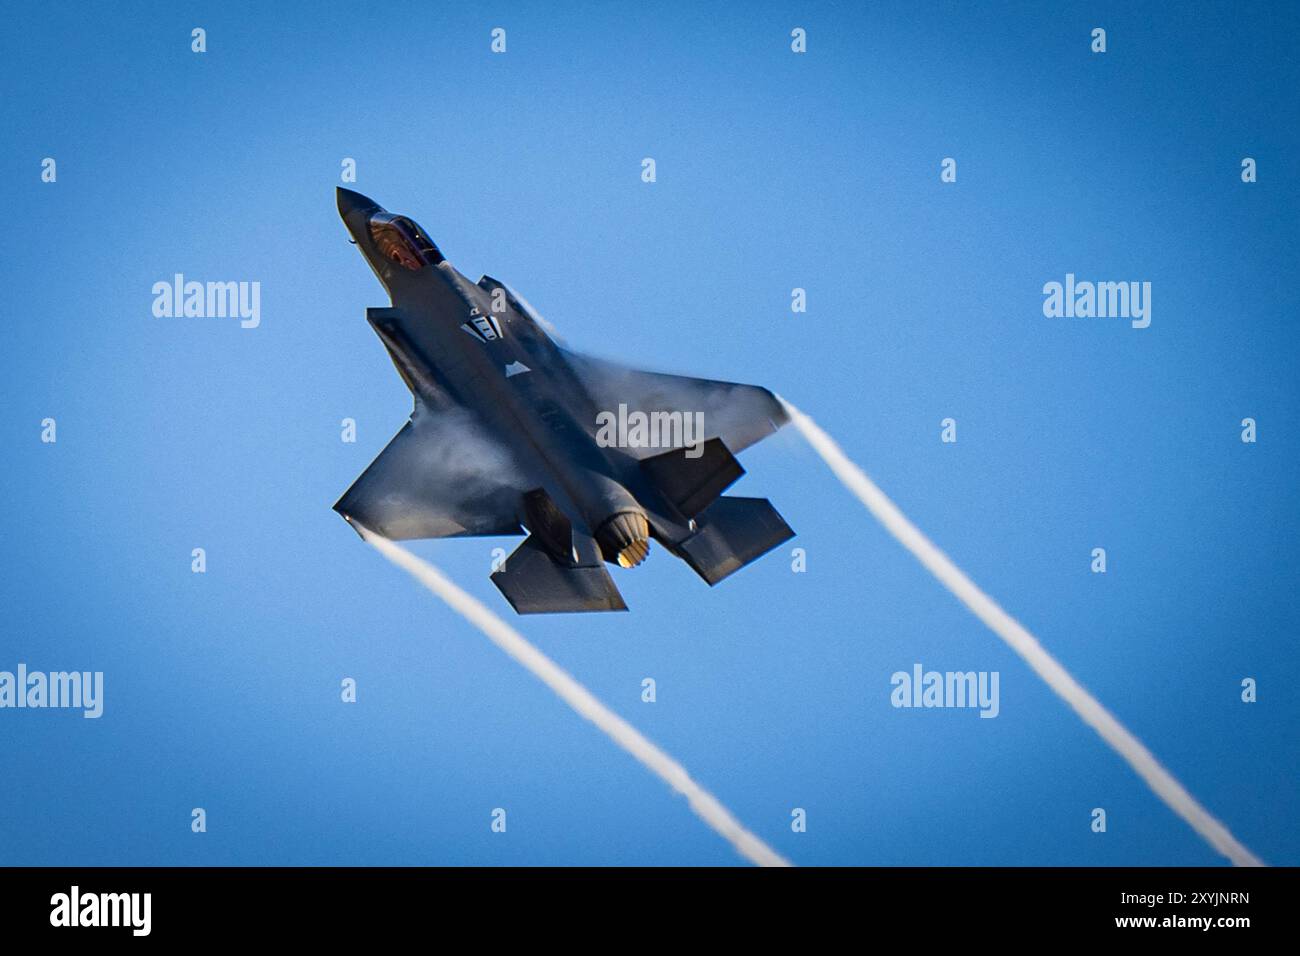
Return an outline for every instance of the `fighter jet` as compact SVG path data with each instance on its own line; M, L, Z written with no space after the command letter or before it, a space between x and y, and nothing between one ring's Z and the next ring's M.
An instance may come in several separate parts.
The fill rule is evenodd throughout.
M627 610L605 564L631 569L646 559L653 538L712 586L794 535L769 500L722 495L745 471L733 456L776 430L788 420L782 404L765 388L630 369L561 348L548 333L549 327L513 289L486 275L473 283L453 267L414 220L390 213L362 194L339 188L338 209L353 241L389 294L390 307L367 309L366 316L415 400L408 422L333 507L347 520L393 540L526 534L524 542L490 576L517 614Z

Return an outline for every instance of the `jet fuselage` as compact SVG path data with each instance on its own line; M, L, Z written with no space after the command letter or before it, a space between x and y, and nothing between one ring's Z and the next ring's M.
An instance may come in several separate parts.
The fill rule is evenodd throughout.
M389 294L391 305L365 313L416 400L408 422L334 506L348 521L394 539L528 534L491 578L518 613L627 610L604 564L633 567L646 558L652 537L712 586L794 535L768 500L723 495L745 472L733 454L773 433L788 417L773 393L758 386L638 370L557 347L529 306L503 284L486 276L473 283L452 266L417 224L350 190L338 189L339 211L357 246ZM608 418L628 411L657 424L649 442L628 435L610 440ZM683 425L689 420L701 433L688 438ZM664 443L659 424L672 426Z
M388 256L373 234L372 222L387 213L355 193L340 193L340 211L358 246L390 295L391 309L371 311L371 320L412 391L425 402L450 401L474 411L486 427L515 456L517 466L547 491L559 509L594 536L616 515L638 515L652 523L637 497L652 499L655 512L653 523L686 534L690 523L640 479L636 460L615 449L598 446L590 429L599 412L547 333L509 288L487 277L474 284L437 253L415 263L400 251Z

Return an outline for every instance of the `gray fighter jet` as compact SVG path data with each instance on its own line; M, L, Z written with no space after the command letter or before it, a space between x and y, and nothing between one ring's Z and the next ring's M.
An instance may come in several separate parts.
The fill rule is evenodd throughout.
M475 284L456 270L417 224L348 189L338 189L338 209L354 241L390 295L391 307L367 309L367 317L415 399L410 419L334 507L344 518L391 539L528 534L491 578L517 613L627 610L604 563L630 568L646 559L651 537L683 560L711 586L794 535L768 500L722 495L745 472L733 455L772 433L788 420L781 403L764 388L629 369L562 349L550 338L545 322L511 288L485 275Z

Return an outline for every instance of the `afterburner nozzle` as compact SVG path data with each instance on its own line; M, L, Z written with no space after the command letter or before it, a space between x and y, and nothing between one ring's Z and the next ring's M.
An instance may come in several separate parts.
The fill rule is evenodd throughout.
M638 512L619 512L603 523L595 536L604 557L624 568L635 567L644 561L648 554L649 546L649 527L645 516Z

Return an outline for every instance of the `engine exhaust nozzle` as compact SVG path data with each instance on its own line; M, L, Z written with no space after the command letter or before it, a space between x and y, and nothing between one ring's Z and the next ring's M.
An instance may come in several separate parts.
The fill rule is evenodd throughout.
M617 513L605 521L594 536L605 559L625 568L635 567L644 561L649 552L649 526L644 514L629 511Z

